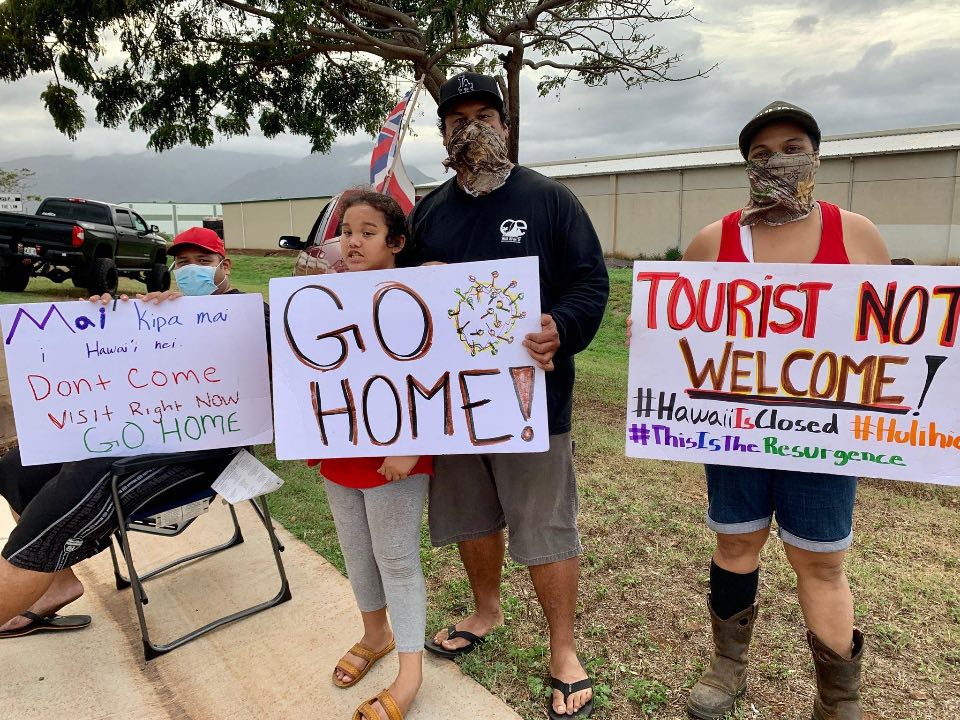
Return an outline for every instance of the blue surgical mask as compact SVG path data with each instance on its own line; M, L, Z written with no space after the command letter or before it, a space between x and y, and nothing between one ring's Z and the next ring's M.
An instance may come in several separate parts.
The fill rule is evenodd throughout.
M214 267L191 264L174 269L173 274L178 286L185 296L203 296L213 294L218 285L214 282L216 270L220 265Z

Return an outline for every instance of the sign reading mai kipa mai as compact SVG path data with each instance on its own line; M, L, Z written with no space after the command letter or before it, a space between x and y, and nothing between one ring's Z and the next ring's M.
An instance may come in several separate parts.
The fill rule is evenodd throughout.
M0 323L21 456L25 465L81 460L95 457L140 455L269 443L272 437L269 382L263 300L257 293L201 297L186 297L157 304L131 300L108 306L82 301L0 306Z

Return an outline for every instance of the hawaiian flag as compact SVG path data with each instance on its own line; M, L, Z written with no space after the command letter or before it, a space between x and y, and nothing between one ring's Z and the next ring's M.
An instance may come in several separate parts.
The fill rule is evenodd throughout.
M400 134L407 108L414 90L410 89L390 113L380 130L373 151L370 167L370 180L375 191L390 195L397 201L405 213L409 214L413 209L415 198L415 189L406 174L401 160L398 155Z

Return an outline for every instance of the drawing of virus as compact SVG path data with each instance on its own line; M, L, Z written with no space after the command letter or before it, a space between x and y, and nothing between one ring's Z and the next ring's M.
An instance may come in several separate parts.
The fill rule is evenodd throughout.
M495 356L503 343L514 343L513 331L517 321L526 317L526 312L520 310L520 303L525 294L516 290L518 284L516 279L504 287L497 286L498 272L493 270L489 283L479 280L473 275L469 276L470 285L466 290L456 289L457 302L454 308L448 310L448 316L454 321L457 334L472 356L488 351Z

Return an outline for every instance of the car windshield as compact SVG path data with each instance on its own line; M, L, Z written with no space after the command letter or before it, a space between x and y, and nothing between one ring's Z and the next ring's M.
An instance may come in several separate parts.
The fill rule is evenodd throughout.
M105 224L112 224L108 208L90 203L78 202L73 202L65 200L46 200L37 211L39 215L77 221Z

